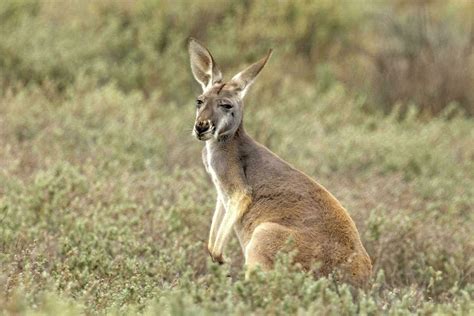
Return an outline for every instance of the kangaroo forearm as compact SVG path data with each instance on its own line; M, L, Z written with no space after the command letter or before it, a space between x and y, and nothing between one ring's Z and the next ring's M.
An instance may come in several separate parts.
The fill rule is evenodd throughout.
M215 210L213 214L210 230L209 236L208 247L209 250L212 250L214 246L218 230L221 225L222 221L224 217L225 211L224 207L218 196Z
M232 228L236 220L236 218L235 214L232 214L226 213L220 226L218 230L216 238L212 252L216 257L220 257L223 253L224 248L227 243L227 242L232 231Z
M220 226L217 232L216 238L212 252L217 256L222 255L224 249L232 232L233 228L235 224L247 210L251 202L251 197L246 193L241 193L239 194L235 194L229 201L227 209L223 218Z

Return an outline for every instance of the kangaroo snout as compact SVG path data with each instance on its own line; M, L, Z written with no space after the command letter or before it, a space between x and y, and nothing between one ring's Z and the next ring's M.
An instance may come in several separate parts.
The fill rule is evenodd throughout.
M210 121L212 120L197 120L194 127L194 132L196 137L200 140L206 140L213 136L211 136L215 129L214 124Z
M210 130L212 125L211 121L210 120L206 120L204 121L200 121L196 122L195 127L195 129L198 134L202 134Z

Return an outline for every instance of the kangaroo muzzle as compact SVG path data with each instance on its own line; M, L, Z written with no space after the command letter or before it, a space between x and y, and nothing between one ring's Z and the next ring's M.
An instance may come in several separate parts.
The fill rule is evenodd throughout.
M209 120L198 120L200 121L196 121L194 128L195 133L198 138L201 139L205 137L203 136L209 136L215 131L215 127L213 123Z
M195 125L196 132L199 134L202 134L206 132L210 129L211 125L210 121L208 120L204 121L198 121Z

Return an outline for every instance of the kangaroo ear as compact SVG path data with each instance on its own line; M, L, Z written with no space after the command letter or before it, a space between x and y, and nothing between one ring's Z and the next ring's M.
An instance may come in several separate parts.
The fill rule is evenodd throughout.
M201 85L203 90L205 90L209 86L222 80L222 75L210 52L201 44L196 40L194 38L190 38L188 42L188 48L190 56L190 60L192 72L195 78Z
M236 86L236 90L238 90L241 98L243 98L247 92L249 88L254 81L257 76L263 68L269 59L272 54L272 49L269 50L266 56L237 74L231 80Z

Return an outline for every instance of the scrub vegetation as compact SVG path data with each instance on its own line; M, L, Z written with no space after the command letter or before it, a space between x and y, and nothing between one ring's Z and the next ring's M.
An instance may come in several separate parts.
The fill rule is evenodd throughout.
M278 1L114 1L60 1L8 0L0 2L0 313L11 314L228 314L389 314L468 314L474 310L474 211L474 34L472 1ZM364 291L334 282L331 278L315 280L287 264L290 258L282 256L273 272L256 272L250 280L243 279L241 248L234 237L227 252L227 264L219 267L208 258L206 245L216 192L201 163L201 144L190 136L194 119L194 99L201 91L191 75L186 47L187 36L196 37L211 49L224 74L231 74L264 55L271 46L276 51L247 96L244 121L250 135L326 187L341 201L354 219L375 268L371 287Z

